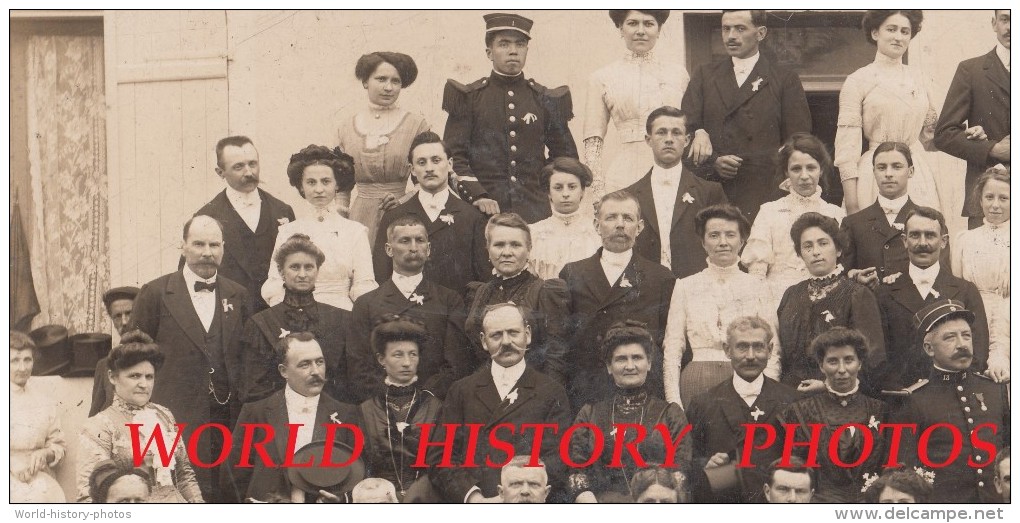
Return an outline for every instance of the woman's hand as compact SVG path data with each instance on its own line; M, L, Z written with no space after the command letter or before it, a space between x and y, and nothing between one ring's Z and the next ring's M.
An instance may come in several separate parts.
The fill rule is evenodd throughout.
M807 379L802 381L801 381L797 388L798 392L808 394L812 394L826 390L825 389L825 385L823 381L815 379Z
M709 469L720 467L729 463L730 459L727 453L720 452L715 454L709 459L704 468Z

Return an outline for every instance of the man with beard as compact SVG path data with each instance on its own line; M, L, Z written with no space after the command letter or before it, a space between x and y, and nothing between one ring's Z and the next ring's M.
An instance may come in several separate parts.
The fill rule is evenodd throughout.
M231 426L241 405L237 395L241 369L240 356L240 334L250 315L250 298L244 287L217 273L223 257L224 242L221 225L214 218L199 215L184 224L182 252L186 264L179 270L157 278L142 287L135 301L129 330L139 329L153 338L166 358L150 400L169 409L183 426L183 441L191 441L193 431L202 424L215 423ZM218 469L195 466L195 472L205 501L219 502ZM213 463L223 443L217 430L203 432L197 454L202 463Z
M669 270L635 252L633 244L645 225L641 217L641 208L636 198L625 191L617 191L604 196L597 205L594 221L603 245L592 257L567 264L558 275L566 282L570 296L566 331L571 343L567 359L571 404L576 408L602 399L614 391L613 381L608 377L598 349L606 332L613 324L626 320L635 320L643 323L659 348L662 344L675 279ZM662 382L662 353L649 354L652 364L646 389L656 397L665 398Z
M981 296L974 284L952 275L949 267L942 267L940 261L942 250L947 247L948 237L943 216L937 210L926 207L917 207L908 214L904 223L903 241L909 258L907 273L896 273L885 278L876 293L881 313L887 354L884 368L878 367L879 376L872 376L871 382L879 384L885 390L897 390L910 386L928 375L929 362L922 349L921 335L911 327L914 316L926 306L944 298L960 301L975 317L972 325L974 361L970 368L973 372L986 372L989 344L988 326Z
M529 456L541 433L540 458L548 464L550 484L562 494L564 467L558 453L558 436L561 429L569 424L569 408L566 393L562 386L532 368L524 358L531 342L532 329L525 321L526 310L510 302L487 306L482 321L481 341L492 361L473 374L453 384L439 413L435 435L429 435L430 447L428 455L432 483L448 502L499 502L500 469L487 464L506 458L508 446L513 455ZM546 426L542 433L538 427L524 427L525 423ZM455 430L451 445L443 442L451 442L447 430ZM470 428L466 424L481 424L480 430ZM491 444L493 440L504 443L497 447ZM463 466L475 462L475 467Z
M537 466L529 466L530 456L516 456L502 468L500 484L497 488L503 503L519 504L536 503L545 503L551 487L548 484L548 475L544 464L540 459Z
M931 359L927 368L928 378L917 385L893 418L895 423L916 424L916 430L904 430L898 460L911 465L931 467L930 463L940 464L935 473L933 499L943 503L995 502L1001 499L995 487L994 451L1010 441L1010 412L1007 385L995 383L985 376L971 372L976 346L972 342L977 338L971 327L978 318L961 302L954 299L940 299L919 310L912 320L919 336L923 336L923 350ZM890 461L896 461L897 456L890 456Z

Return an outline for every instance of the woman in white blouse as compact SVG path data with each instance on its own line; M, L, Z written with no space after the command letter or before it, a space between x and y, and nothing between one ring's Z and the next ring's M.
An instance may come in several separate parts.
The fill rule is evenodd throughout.
M952 272L956 275L975 284L981 294L989 325L989 347L988 374L997 381L1009 381L1010 363L1010 172L1003 167L993 167L986 171L979 179L975 187L976 200L980 203L984 216L984 224L978 228L962 232L952 244Z
M351 189L354 179L354 160L339 148L330 149L324 146L310 145L291 157L287 172L290 182L312 208L312 217L304 217L280 226L274 252L290 237L298 233L306 235L327 256L320 267L314 294L315 301L350 311L355 299L378 287L375 280L366 226L343 217L338 212L337 194ZM280 271L274 262L269 270L268 278L262 289L262 296L271 307L283 301L285 292Z
M822 197L823 190L819 183L832 169L831 159L824 145L818 138L806 133L796 133L790 137L778 153L776 164L781 177L785 178L779 187L790 192L787 196L762 205L753 225L741 259L751 275L768 282L773 304L777 304L788 287L808 278L809 274L801 257L796 254L790 232L793 222L806 212L817 212L840 221L845 217L844 211L839 207L824 201Z
M872 157L875 146L883 142L892 141L906 143L913 152L915 174L910 183L909 196L918 205L941 209L933 168L927 163L923 150L934 150L932 142L937 115L931 95L930 79L925 77L919 69L904 64L903 59L912 38L920 31L923 15L921 10L873 10L867 12L862 23L867 40L878 47L875 61L848 76L840 93L839 112L835 145L835 164L839 169L844 191L844 200L847 213L852 214L874 202L878 191L872 172ZM861 155L863 139L868 141L870 149Z
M623 58L596 71L590 76L585 109L584 134L584 162L595 172L592 187L594 201L600 199L603 195L629 186L647 172L649 156L647 147L644 142L646 118L652 110L665 105L679 107L690 77L681 64L664 63L654 56L653 51L663 25L670 15L669 10L610 10L608 14L619 31L628 51ZM608 151L612 153L612 161L604 168L604 140L611 120L621 145Z
M549 193L552 216L530 226L533 242L529 263L533 272L543 279L558 278L560 270L568 263L590 257L601 247L601 239L595 228L592 210L582 209L581 202L586 190L592 183L592 172L583 164L574 158L558 157L545 166L540 174L540 186Z
M701 210L695 218L696 231L702 239L702 245L708 255L708 267L700 272L678 281L672 295L663 347L664 351L664 375L666 400L683 405L689 405L692 398L732 376L732 366L723 349L728 325L737 318L745 316L758 316L776 327L775 308L770 306L769 294L758 279L741 271L738 265L740 250L748 234L749 224L740 210L732 205L714 205ZM774 338L774 346L765 375L778 380L780 366L778 341ZM692 360L681 370L680 365L684 352L692 350Z

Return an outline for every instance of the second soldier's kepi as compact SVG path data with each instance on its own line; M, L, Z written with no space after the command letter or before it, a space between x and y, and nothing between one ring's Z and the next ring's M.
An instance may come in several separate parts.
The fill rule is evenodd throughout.
M507 30L520 32L530 39L531 38L530 31L533 25L533 21L520 15L509 13L492 13L482 16L486 24L486 33L490 33Z
M969 324L975 322L975 316L973 312L967 309L963 303L957 300L949 299L943 299L932 303L918 311L913 318L913 324L919 335L923 336L932 330L935 326L943 321L956 317L964 318Z

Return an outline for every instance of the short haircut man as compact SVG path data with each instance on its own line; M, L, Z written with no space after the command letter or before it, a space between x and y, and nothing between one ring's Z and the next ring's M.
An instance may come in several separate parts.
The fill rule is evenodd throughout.
M548 474L543 461L539 460L537 466L530 466L531 457L524 455L517 455L502 467L500 483L497 490L504 503L545 503L551 487L548 483Z
M1001 501L1009 504L1011 495L1010 490L1011 477L1010 470L1011 466L1010 451L1010 447L1006 446L1000 450L996 457L994 468L995 477L994 482L996 490L1001 496Z
M792 456L788 458L789 466L782 466L783 458L777 459L770 464L767 470L767 480L763 487L765 497L768 503L810 503L816 482L816 474L814 469L808 467L800 457Z

